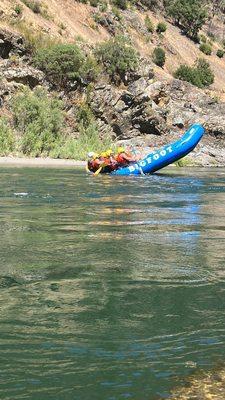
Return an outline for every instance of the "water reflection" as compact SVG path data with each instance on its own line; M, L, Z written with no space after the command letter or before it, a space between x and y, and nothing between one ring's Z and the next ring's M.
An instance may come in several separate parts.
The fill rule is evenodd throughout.
M1 269L0 286L0 316L1 378L0 395L1 399L95 399L140 399L140 393L143 400L168 397L170 388L180 379L199 366L209 367L224 355L225 328L224 275L224 172L191 171L182 175L171 174L133 179L102 177L94 180L82 173L66 170L59 170L11 169L2 171L0 190L0 228L2 235L0 250Z

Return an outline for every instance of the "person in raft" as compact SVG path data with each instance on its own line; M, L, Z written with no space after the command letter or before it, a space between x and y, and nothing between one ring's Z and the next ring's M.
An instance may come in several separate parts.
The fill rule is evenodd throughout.
M115 156L118 166L118 168L122 167L126 167L127 166L131 163L138 161L139 157L135 157L127 148L127 150L123 147L118 147L116 157Z
M118 147L116 155L114 155L112 150L111 149L104 152L99 155L97 153L91 152L88 153L88 157L87 170L92 172L94 173L98 171L100 168L102 173L109 173L119 168L127 166L131 163L138 161L138 158L136 158L127 150L123 147Z

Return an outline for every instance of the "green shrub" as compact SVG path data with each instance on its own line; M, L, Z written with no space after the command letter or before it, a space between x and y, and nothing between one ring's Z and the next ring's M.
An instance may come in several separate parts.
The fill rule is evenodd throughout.
M207 32L207 33L212 42L213 42L217 39L216 38L215 34L210 31Z
M96 56L99 62L102 63L107 72L114 81L118 78L121 80L125 80L126 73L136 70L138 63L138 55L136 51L130 44L126 38L122 36L116 36L116 37L100 44L96 50Z
M211 48L210 44L206 43L202 43L199 48L203 53L207 55L211 55L212 51L212 46Z
M20 4L16 4L14 10L15 11L17 15L21 15L22 13L22 8Z
M196 66L192 67L186 65L182 65L179 67L175 73L175 78L183 80L191 83L196 86L201 88L206 87L210 85L214 82L214 76L213 72L212 72L209 64L205 59L201 58L197 60L196 61L195 65Z
M80 105L76 114L76 118L79 125L82 124L82 126L86 129L90 124L94 122L94 116L90 108L86 102L81 104Z
M13 152L13 151L15 148L15 141L13 133L11 128L6 118L0 117L0 155L2 156L6 156Z
M80 123L79 130L79 137L76 139L72 138L68 138L63 141L59 141L50 154L51 157L58 158L72 158L78 160L86 160L88 151L92 151L97 152L101 152L107 148L111 148L113 144L110 136L106 135L102 138L100 138L98 128L95 122L93 120L86 128Z
M48 80L55 86L64 87L70 82L78 81L83 83L87 81L87 82L95 78L95 77L98 72L96 63L94 59L90 57L86 57L79 47L74 44L57 44L47 48L39 49L34 59L34 64L45 73Z
M199 75L202 85L202 87L207 87L211 85L214 81L214 74L210 67L210 65L204 58L200 58L196 60L195 65L196 70Z
M153 33L154 31L154 26L151 20L148 15L145 17L145 25L148 31L148 32Z
M207 43L207 37L205 35L201 34L200 36L199 34L199 41L202 43Z
M157 26L157 30L156 28L157 33L164 33L167 29L167 25L163 22L159 22Z
M93 7L97 7L99 2L98 0L90 0L90 5Z
M126 10L127 8L127 0L113 0L113 4L117 7L123 10Z
M114 6L112 8L112 12L117 20L120 21L122 21L122 16L118 8Z
M106 12L108 7L108 3L105 1L100 1L99 6L99 11L102 12Z
M29 8L35 13L37 14L41 14L41 5L39 1L35 0L22 0L25 5Z
M157 66L162 67L164 66L166 60L166 56L165 52L162 48L158 47L154 49L153 54L153 61Z
M20 135L20 148L23 153L27 155L36 156L44 155L47 156L54 147L61 136L63 131L63 127L64 117L61 102L53 97L48 97L47 92L42 88L36 88L33 92L26 88L15 96L12 101L12 109L14 117L14 125Z
M219 58L223 58L224 56L224 50L220 49L218 49L216 54Z

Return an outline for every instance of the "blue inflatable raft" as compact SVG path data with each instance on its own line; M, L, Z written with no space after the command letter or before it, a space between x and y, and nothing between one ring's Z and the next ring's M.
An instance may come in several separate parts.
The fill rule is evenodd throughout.
M149 174L157 171L182 158L188 154L194 149L201 139L204 133L204 129L202 125L195 124L178 140L171 144L163 146L160 149L153 152L140 161L132 164L127 167L121 168L111 173L111 175L132 175Z

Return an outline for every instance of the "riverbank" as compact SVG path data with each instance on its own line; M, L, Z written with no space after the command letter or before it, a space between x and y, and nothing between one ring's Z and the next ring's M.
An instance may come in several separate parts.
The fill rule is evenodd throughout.
M3 165L10 166L29 166L34 167L32 166L43 167L82 167L86 165L85 161L77 161L69 159L64 159L42 158L37 158L15 157L0 157L0 166L5 166Z

